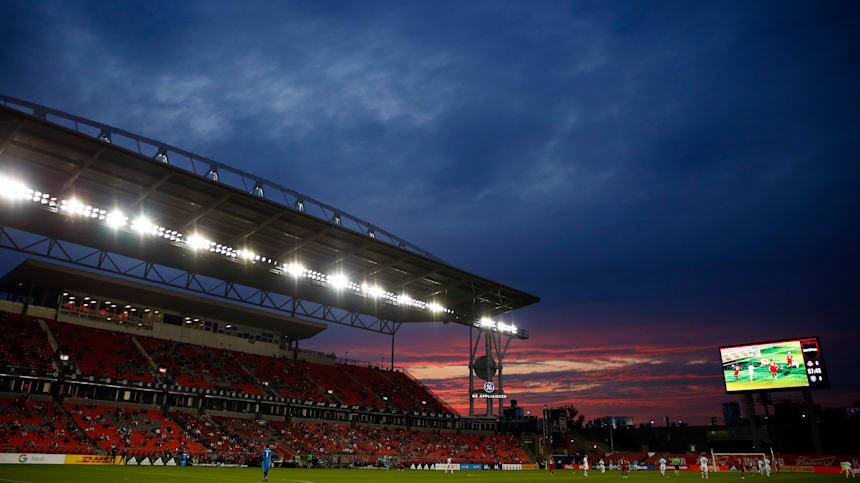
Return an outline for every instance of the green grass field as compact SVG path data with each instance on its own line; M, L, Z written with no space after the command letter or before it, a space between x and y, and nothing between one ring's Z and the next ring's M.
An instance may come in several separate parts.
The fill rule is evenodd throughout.
M50 465L0 465L0 483L107 483L124 482L163 483L171 481L182 481L186 483L224 482L249 483L263 481L260 468L158 467L129 467ZM546 471L458 471L453 475L432 471L332 470L303 470L274 468L270 473L268 481L276 483L381 482L430 482L453 481L476 482L545 482L571 480L585 481L581 471L557 471L553 477ZM668 476L662 479L656 471L632 471L628 480L622 480L618 471L602 473L592 471L587 481L616 482L701 481L700 474L696 472L682 472L680 476ZM821 483L841 481L839 475L785 474L773 475L770 480L758 475L748 474L744 482L757 482L774 481L791 483L812 481ZM741 481L738 473L711 473L711 480L718 482L730 482Z
M802 350L798 341L767 345L762 345L760 357L742 357L723 363L724 377L727 389L731 391L788 388L793 387L807 387L808 383L806 368L803 364ZM762 364L761 359L773 360L777 363L779 368L776 379L773 378L767 366ZM794 360L800 362L799 367L787 367L786 355L792 353ZM733 368L736 363L741 367L738 381L736 381ZM749 378L748 367L752 364L754 368L752 382Z

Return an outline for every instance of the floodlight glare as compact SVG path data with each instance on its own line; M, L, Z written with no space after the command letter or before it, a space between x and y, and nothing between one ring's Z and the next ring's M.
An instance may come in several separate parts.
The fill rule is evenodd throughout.
M440 312L445 310L445 308L438 304L434 303L431 303L426 306L433 312Z
M0 177L0 196L12 200L24 198L28 197L27 191L28 191L27 187L19 181L5 177Z
M293 263L285 265L285 269L287 273L288 273L294 277L299 277L303 275L305 268L300 264L296 263Z
M516 326L512 324L509 325L502 322L498 322L498 329L503 332L510 332L515 333L517 330Z
M328 276L328 282L331 287L337 289L341 289L347 286L348 282L349 282L347 278L342 274L334 274Z
M205 248L209 246L209 241L197 234L193 234L186 239L186 243L193 249Z
M109 227L113 228L117 228L125 226L127 219L122 212L118 211L112 211L107 215L105 220Z
M141 216L133 221L132 225L132 229L133 229L141 233L147 232L151 230L152 224L148 218Z
M479 322L482 327L495 327L495 325L496 325L494 321L490 319L485 317L486 318L481 318Z

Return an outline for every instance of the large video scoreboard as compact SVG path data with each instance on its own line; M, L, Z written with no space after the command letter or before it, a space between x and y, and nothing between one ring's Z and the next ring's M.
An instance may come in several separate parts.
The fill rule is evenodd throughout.
M723 375L727 393L749 391L804 389L829 389L829 377L826 372L819 341L817 337L804 338L720 347Z

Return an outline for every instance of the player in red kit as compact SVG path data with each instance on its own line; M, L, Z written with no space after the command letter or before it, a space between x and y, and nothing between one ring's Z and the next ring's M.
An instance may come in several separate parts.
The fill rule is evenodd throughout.
M736 379L736 382L740 380L739 379L740 366L736 364L734 367L734 375Z
M791 353L789 352L787 355L786 360L787 358L787 365L790 369L792 367L793 359L793 357Z
M772 378L775 379L777 378L777 372L778 368L776 363L772 360L771 359L769 366L770 371L772 375Z

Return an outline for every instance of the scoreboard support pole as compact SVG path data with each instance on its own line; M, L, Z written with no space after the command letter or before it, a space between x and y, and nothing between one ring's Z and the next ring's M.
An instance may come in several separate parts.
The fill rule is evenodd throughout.
M744 398L745 404L747 408L748 418L749 419L751 432L753 439L754 448L756 452L761 452L761 444L756 421L755 410L752 393L745 393Z
M806 406L813 443L816 454L823 454L823 447L821 439L817 416L813 402L810 388L806 388L802 391Z

